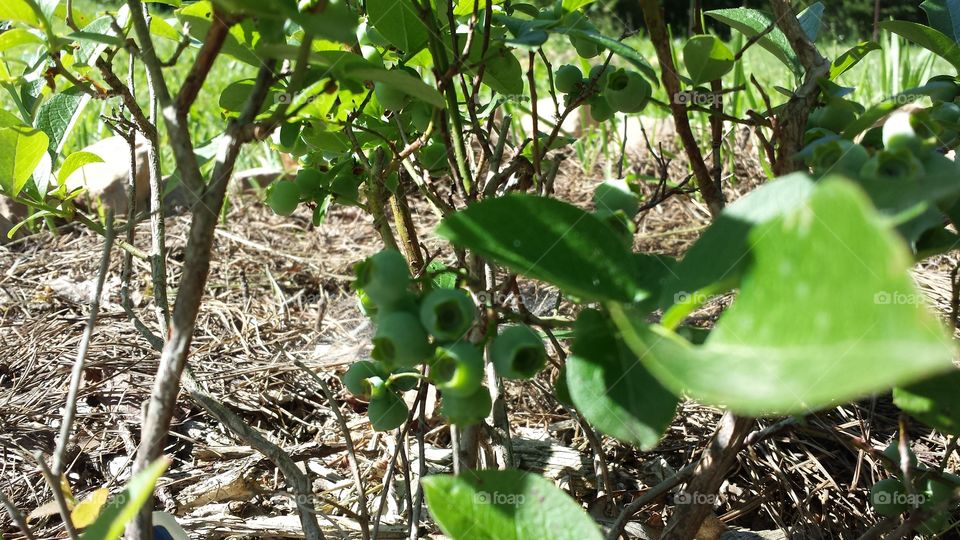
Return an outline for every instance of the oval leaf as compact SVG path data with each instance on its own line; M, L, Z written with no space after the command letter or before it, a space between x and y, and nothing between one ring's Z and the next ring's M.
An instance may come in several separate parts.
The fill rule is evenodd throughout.
M416 53L426 45L428 38L428 29L420 19L416 8L411 0L367 0L366 5L369 22L387 40L396 47L408 54Z
M698 35L690 38L684 46L683 51L684 64L693 84L697 85L707 82L720 79L733 69L735 62L734 53L718 38L711 35Z
M675 416L678 398L663 386L617 336L616 328L603 313L593 310L584 310L577 319L572 354L567 361L567 383L574 405L589 422L605 434L647 450L655 447Z
M611 315L628 344L665 386L707 404L725 406L744 415L802 414L915 382L952 368L953 346L937 319L924 306L921 295L910 278L911 258L906 247L870 204L865 194L847 179L829 179L820 183L809 200L799 209L753 230L750 236L754 262L744 278L738 299L721 317L703 347L695 347L664 327L646 325L637 317L630 317L621 306L611 306Z
M908 21L884 21L879 24L881 28L899 35L925 48L946 60L960 71L960 49L955 41L941 32L925 25Z
M900 408L918 420L944 433L952 435L960 435L960 371L955 370L946 374L903 388L896 388L893 393L894 403Z
M424 478L422 484L430 512L445 534L454 540L527 540L535 538L541 540L600 540L602 537L596 524L576 502L550 482L538 475L516 470L467 471L459 476L435 475Z
M510 195L482 201L446 218L437 232L457 246L468 248L521 274L557 285L566 292L588 299L602 299L628 301L641 301L650 295L649 290L640 285L630 253L615 236L612 230L595 216L566 203L547 198L528 195Z
M49 140L46 134L39 130L23 126L0 128L0 187L6 195L14 197L19 194L33 173L40 164L48 148Z

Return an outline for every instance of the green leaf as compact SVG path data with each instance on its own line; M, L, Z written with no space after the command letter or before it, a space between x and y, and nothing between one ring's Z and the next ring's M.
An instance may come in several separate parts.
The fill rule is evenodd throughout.
M351 77L385 83L415 98L426 102L436 107L443 107L445 103L443 96L436 89L417 78L402 70L387 70L371 64L369 67L357 67L349 71Z
M367 0L366 6L369 23L387 39L393 45L407 54L415 53L424 47L428 40L428 29L421 20L412 0Z
M0 34L0 53L17 47L42 44L43 38L26 29L20 28L12 28Z
M879 27L899 35L925 48L946 60L957 69L960 70L960 48L957 47L957 43L947 35L933 28L921 24L908 21L881 21Z
M524 75L523 68L512 51L500 42L491 42L488 46L486 57L482 57L483 48L483 40L472 40L465 68L471 75L475 75L480 64L485 63L485 68L482 82L501 95L518 95L523 93L524 87ZM461 39L466 42L466 34L462 34Z
M588 299L605 299L631 302L645 300L651 293L640 282L630 253L612 233L609 227L595 216L566 203L548 198L526 195L509 195L476 203L444 219L436 232L457 246L468 248L521 274L557 285L566 292Z
M0 187L7 196L14 197L19 194L33 173L40 164L48 148L49 140L46 134L36 129L24 126L0 128Z
M755 38L764 32L769 27L773 20L768 13L754 9L746 8L734 8L732 9L717 9L703 13L739 31L748 38ZM774 28L771 32L759 39L758 44L775 56L796 74L801 73L803 69L787 38L779 28Z
M114 18L110 16L104 16L96 19L83 28L82 32L72 34L71 37L79 40L79 45L74 54L76 64L82 66L92 64L108 46L114 46L118 43L122 44L122 40L117 34L113 27ZM125 4L117 11L116 22L122 27L126 25L129 17L129 8Z
M118 540L123 533L127 525L136 515L140 509L153 494L156 482L169 465L170 461L166 458L162 458L155 461L132 478L125 489L110 500L94 523L85 530L79 540Z
M956 42L960 43L960 0L926 0L919 6L925 11L927 15L930 26L951 38Z
M573 402L577 409L589 422L603 433L626 443L636 445L645 451L654 448L670 424L675 415L678 398L661 384L619 338L615 327L605 315L596 310L584 310L577 319L572 354L567 361L566 380Z
M61 151L68 136L76 124L84 109L90 101L91 97L76 87L72 87L64 91L54 94L51 98L42 104L37 114L35 126L47 134L50 140L49 150L52 156L57 156Z
M817 42L822 25L823 16L825 9L824 5L818 1L802 11L797 17L805 33L811 42Z
M871 52L882 48L875 41L866 41L859 43L839 56L833 61L830 69L829 78L832 81L838 78L856 65Z
M674 271L674 278L665 287L661 303L662 307L668 307L710 285L721 282L727 283L729 289L735 285L746 266L750 262L748 236L754 227L791 211L804 204L813 190L814 183L806 174L798 173L765 184L727 207L689 250Z
M707 82L720 79L734 68L735 60L734 53L718 38L711 35L698 35L690 38L684 46L683 51L684 64L693 84L697 85Z
M954 370L946 374L914 384L904 388L895 388L893 392L894 403L901 409L922 422L944 433L952 435L960 435L960 371Z
M226 87L221 93L219 100L219 104L221 108L228 112L237 113L241 112L246 106L248 100L255 86L255 79L244 79L235 82ZM275 88L270 88L263 105L263 109L267 109L277 102L280 91Z
M80 168L91 163L100 163L104 160L99 156L90 152L79 151L69 155L62 165L57 175L57 183L62 186L70 176Z
M458 476L434 475L423 478L422 484L430 512L444 533L453 540L599 540L603 537L598 527L578 503L547 480L538 475L516 470L492 470L474 471L470 470Z
M804 206L754 229L750 236L753 264L744 278L738 298L721 317L704 345L697 348L663 327L645 324L618 305L610 305L611 315L629 346L666 387L706 404L729 407L734 412L747 415L803 414L860 398L899 385L907 385L950 369L955 348L937 319L926 308L908 272L913 263L905 245L874 210L863 192L848 180L832 178L820 182Z
M0 4L0 20L6 20L24 23L35 28L40 28L40 22L35 11L33 10L28 2L24 0L3 0Z

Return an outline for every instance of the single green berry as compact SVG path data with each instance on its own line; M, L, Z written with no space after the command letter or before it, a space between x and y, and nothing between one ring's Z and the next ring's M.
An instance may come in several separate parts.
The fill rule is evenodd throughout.
M899 479L893 478L889 478L878 482L871 488L871 503L878 515L889 517L893 517L899 515L908 509L906 494L903 484Z
M409 413L409 408L402 398L397 393L387 388L384 384L382 391L374 392L368 407L368 414L372 427L377 431L387 431L398 428L406 421Z
M438 349L434 360L431 365L430 374L437 387L446 396L467 397L476 392L482 386L484 371L484 363L482 353L474 345L466 343L458 343L451 346Z
M595 190L593 200L598 214L611 213L618 211L622 211L627 217L632 218L638 213L640 205L640 199L631 189L627 181L620 179L612 179L599 184Z
M841 133L850 124L857 119L857 110L855 104L849 101L840 99L832 101L831 103L815 110L811 114L809 120L810 127L817 127L826 129L836 133Z
M588 74L588 80L595 80L595 88L601 92L606 89L609 77L609 76L614 70L609 65L597 64L592 66Z
M421 303L420 312L420 320L425 329L439 341L444 342L451 342L459 339L471 328L476 316L476 308L471 298L465 291L458 289L436 289L427 294Z
M431 355L432 351L427 334L420 323L419 318L407 312L400 311L380 315L373 341L374 348L371 354L373 358L382 362L389 367L411 367L426 361Z
M416 368L404 367L394 369L391 375L402 375L388 378L387 383L389 388L397 392L405 392L414 389L420 379L419 375L419 371Z
M586 59L593 58L599 55L604 50L601 46L593 41L585 38L574 36L570 36L570 42L579 56Z
M362 290L369 299L380 308L390 307L406 298L412 280L405 257L396 250L387 250L377 253L355 266L356 281L354 286L358 291Z
M267 203L276 214L283 216L289 216L296 210L300 202L300 191L295 183L288 181L280 181L271 185L267 193Z
M605 93L605 97L612 108L617 111L627 113L634 113L642 111L647 104L652 94L652 87L639 73L632 71L627 71L620 69L609 76Z
M547 354L541 339L534 330L527 326L519 325L506 328L493 340L490 346L490 356L498 374L506 379L528 379L533 377L545 366L547 359Z
M485 386L481 386L475 393L460 397L452 395L444 394L441 406L440 413L448 419L451 424L463 426L479 423L490 414L492 407L492 401L489 391Z
M341 379L344 385L351 394L363 399L369 399L371 388L369 384L365 382L368 378L375 377L386 378L387 374L387 370L378 362L367 360L361 360L352 364L342 376Z
M378 306L370 298L367 294L364 289L358 289L356 292L358 306L362 314L368 318L375 319L379 311Z
M408 100L409 96L395 86L380 82L376 82L374 86L374 93L377 100L385 110L390 110L397 111L401 110Z
M953 102L960 94L960 85L958 85L955 77L947 75L937 75L928 80L926 85L936 84L937 88L929 92L930 97L936 102Z
M323 189L325 182L325 176L320 170L313 168L303 168L298 173L294 181L300 193L301 200L311 200Z
M883 455L889 459L892 464L891 472L898 474L901 470L901 461L898 442L894 439L883 452ZM911 469L916 468L919 462L917 456L912 450L908 448L908 455L909 465ZM885 463L884 466L891 466Z
M821 175L832 173L842 174L850 178L857 178L864 165L870 158L868 151L862 146L846 139L836 139L817 144L813 149L811 166L815 174Z
M876 182L912 182L921 178L925 173L923 165L908 148L899 148L894 150L885 150L878 152L863 165L859 175L862 180Z
M590 114L592 119L596 122L601 123L610 120L616 114L614 110L603 96L597 95L589 98L587 102L590 107Z
M954 128L960 126L960 105L953 102L944 102L931 111L931 119L939 123L944 126Z
M576 66L567 64L559 67L555 73L555 86L557 90L562 93L569 93L575 91L583 76L582 71Z
M900 111L893 114L887 120L882 127L883 141L885 150L908 149L916 155L923 155L925 152L924 143L911 114L907 112Z

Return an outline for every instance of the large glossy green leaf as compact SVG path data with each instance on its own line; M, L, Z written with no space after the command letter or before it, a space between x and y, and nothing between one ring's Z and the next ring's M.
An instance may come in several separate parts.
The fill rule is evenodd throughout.
M655 447L675 415L678 398L661 384L647 369L630 349L618 338L616 329L606 315L596 310L584 310L577 319L572 354L567 361L566 379L569 392L578 411L595 427L605 434L626 443L636 445L645 451Z
M748 236L754 227L793 210L803 204L813 190L814 183L807 175L798 173L765 184L727 207L689 250L674 271L674 278L666 285L661 301L662 307L668 307L706 287L721 282L727 283L729 288L734 287L745 267L750 262Z
M46 134L36 129L24 126L15 126L0 129L0 187L5 195L12 196L18 195L41 162L48 148L49 140Z
M952 38L937 30L922 24L908 21L881 21L879 27L899 35L925 48L946 60L960 71L960 48Z
M54 158L61 151L66 140L91 98L88 94L75 87L55 94L40 106L34 125L48 135L50 142L49 151Z
M79 45L74 54L76 64L81 65L91 64L105 50L108 45L116 45L110 40L122 42L113 26L114 20L121 28L126 25L129 17L129 7L125 5L120 7L115 17L105 16L96 19L83 28L81 32L70 36L79 40Z
M907 385L952 368L954 346L935 316L928 311L908 272L913 263L904 243L872 208L865 194L847 179L828 179L820 183L805 205L782 217L755 228L750 235L753 262L743 281L738 299L720 318L704 346L696 347L665 328L629 316L621 305L610 306L612 316L627 343L662 383L703 403L724 406L745 415L801 414L853 400L900 385Z
M21 28L12 28L0 34L0 53L12 49L19 47L36 45L44 43L42 38L29 30Z
M927 14L929 25L952 39L956 42L960 43L960 0L926 0L921 3L921 7Z
M366 5L369 23L387 39L394 46L408 54L415 53L425 46L429 37L428 30L419 17L417 9L411 0L367 0Z
M726 45L717 36L707 35L698 35L690 38L683 47L683 60L688 74L693 84L697 85L707 82L720 79L733 69L735 63L734 55Z
M595 216L569 204L554 199L525 195L511 195L480 202L446 218L437 230L439 234L457 246L470 249L521 274L557 285L566 292L588 299L603 300L640 301L650 296L650 287L642 283L629 252L606 225Z
M34 27L40 27L40 21L35 12L26 0L3 0L0 4L0 20L4 20L21 22Z
M123 533L127 525L136 515L139 510L152 495L156 482L169 465L169 459L161 458L151 464L145 469L134 476L123 491L114 496L107 504L95 522L85 530L79 540L118 540Z
M517 470L466 471L459 476L435 475L424 478L422 483L429 510L445 534L454 540L600 540L602 536L597 526L584 510L570 497L541 476Z
M832 62L829 75L829 80L835 80L858 64L864 58L871 52L881 48L875 41L866 41L857 44L839 56Z
M900 408L922 422L944 433L952 435L960 435L960 371L954 370L946 374L923 381L907 387L894 389L893 395L895 404Z
M733 8L707 11L705 14L739 31L749 38L754 38L766 31L773 21L772 17L766 12L748 8ZM796 73L800 73L802 69L786 37L778 27L773 30L758 40L758 44L779 59L788 67Z

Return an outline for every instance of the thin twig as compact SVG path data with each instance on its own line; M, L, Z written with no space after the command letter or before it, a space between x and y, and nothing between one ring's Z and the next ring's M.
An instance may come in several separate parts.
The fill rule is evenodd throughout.
M40 453L34 453L33 457L37 463L46 482L50 487L53 493L53 497L63 522L66 532L71 540L78 540L78 534L72 522L71 512L62 489L60 481L61 476L56 476L53 474Z
M31 530L21 512L16 507L7 497L0 493L0 502L6 509L13 522L22 532L26 540L35 540Z

